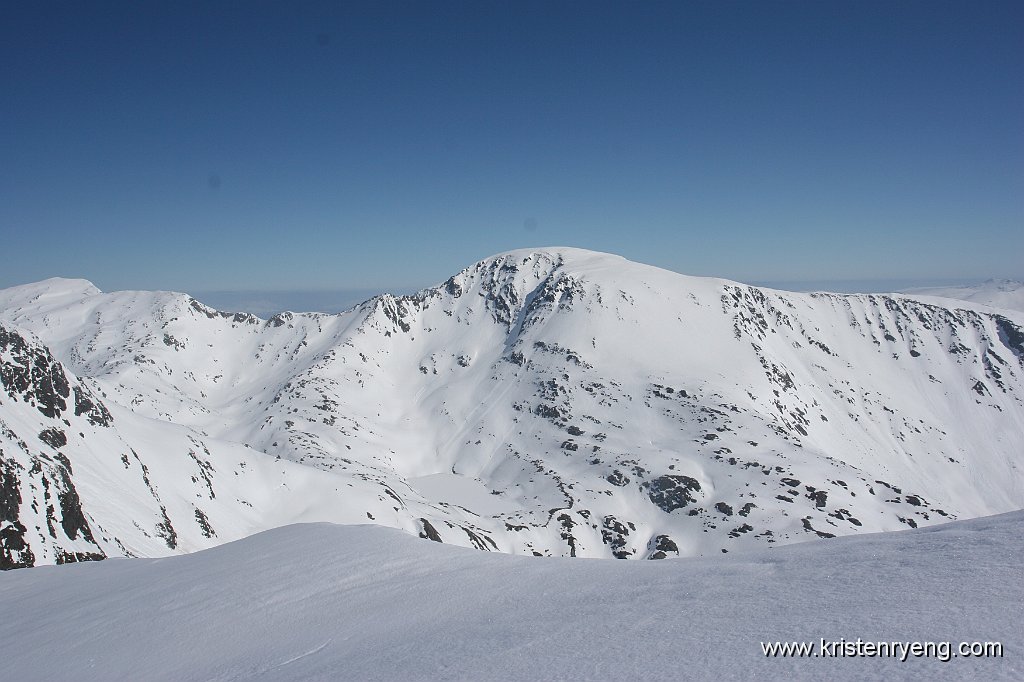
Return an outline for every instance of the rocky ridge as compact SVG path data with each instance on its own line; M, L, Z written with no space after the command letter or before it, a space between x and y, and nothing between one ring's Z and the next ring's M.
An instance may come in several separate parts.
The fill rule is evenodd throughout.
M793 294L713 279L686 277L604 254L569 249L515 251L487 259L414 296L380 295L340 315L284 313L265 321L249 314L218 312L183 294L99 291L82 281L56 280L0 291L4 345L2 536L12 566L118 554L150 555L198 549L284 523L312 520L391 525L433 540L487 550L542 555L655 558L725 552L746 547L909 527L1021 508L1024 494L1019 444L1024 428L1024 324L1011 312L898 295Z

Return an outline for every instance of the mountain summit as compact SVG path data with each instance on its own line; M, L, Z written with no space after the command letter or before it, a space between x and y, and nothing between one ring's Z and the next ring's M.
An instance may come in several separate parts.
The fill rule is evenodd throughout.
M0 450L0 566L9 567L114 555L149 556L191 551L299 520L381 524L446 543L519 554L638 558L696 555L870 531L891 530L1018 509L1024 500L1019 442L1024 429L1024 323L1018 313L946 305L902 295L794 294L716 279L688 277L605 254L563 248L512 251L480 261L438 285L411 296L379 295L342 314L284 313L265 320L249 314L218 312L182 293L100 292L86 282L55 280L0 291Z

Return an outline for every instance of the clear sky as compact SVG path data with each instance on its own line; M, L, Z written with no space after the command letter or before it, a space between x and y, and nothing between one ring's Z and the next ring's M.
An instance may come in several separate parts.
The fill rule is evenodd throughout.
M815 0L811 2L108 2L3 2L0 10L0 287L56 276L87 277L103 289L245 290L410 289L435 283L487 255L514 248L565 245L607 251L677 271L748 281L1024 277L1024 2L892 2Z

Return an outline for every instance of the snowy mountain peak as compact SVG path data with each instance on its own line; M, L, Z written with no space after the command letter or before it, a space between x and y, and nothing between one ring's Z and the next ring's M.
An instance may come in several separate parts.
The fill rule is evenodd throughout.
M218 312L183 294L124 292L45 298L46 283L0 291L0 318L32 331L111 415L111 426L71 429L26 406L16 389L0 396L0 414L11 427L3 456L30 471L33 457L56 456L37 435L48 428L62 428L84 514L103 553L153 555L201 548L283 523L308 520L378 523L446 543L522 554L641 558L704 554L853 533L896 529L1021 508L1024 492L1018 437L1024 430L1024 324L1013 312L942 305L941 300L876 295L790 294L709 278L687 277L606 254L559 248L514 251L490 257L413 296L380 295L340 315L286 313L270 318ZM31 495L23 493L8 523L21 523L37 562L48 562L69 546L65 537L27 519ZM25 365L5 354L5 372Z
M564 265L570 269L590 267L619 267L624 263L632 262L620 256L613 254L574 247L553 246L518 249L496 254L482 260L472 267L488 267L493 263L499 262L513 265L518 264L545 263L557 266Z
M19 307L33 305L40 308L51 307L58 307L69 302L92 296L98 295L102 293L97 287L87 280L83 279L72 279L55 277L38 282L24 285L4 290L5 298L5 307Z

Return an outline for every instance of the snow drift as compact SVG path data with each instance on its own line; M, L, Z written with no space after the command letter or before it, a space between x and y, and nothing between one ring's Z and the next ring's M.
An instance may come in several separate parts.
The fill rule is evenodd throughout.
M865 535L724 556L657 562L625 562L530 558L482 553L420 541L394 530L371 526L301 525L278 529L189 556L46 567L0 574L0 660L9 679L86 680L445 680L520 680L656 678L690 679L901 680L1021 679L1020 605L1024 596L1019 560L1024 553L1024 513L1017 513L894 533ZM875 642L999 642L1003 656L938 658L766 657L761 642L857 641Z

